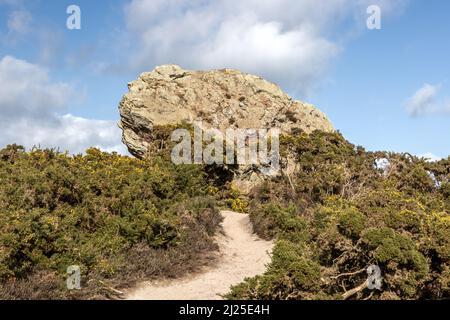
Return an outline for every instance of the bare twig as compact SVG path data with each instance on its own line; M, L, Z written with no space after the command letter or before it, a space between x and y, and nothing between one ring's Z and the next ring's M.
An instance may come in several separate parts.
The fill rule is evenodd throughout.
M344 284L344 283L343 279L340 284L340 285L344 291L345 292L347 292L346 288Z
M104 286L104 288L108 290L117 295L121 295L120 296L124 295L124 292L118 290L111 287L104 282L100 280L97 281Z
M365 282L360 285L350 290L349 290L342 294L342 298L345 300L349 298L359 292L367 288L368 283L367 280Z
M282 173L288 178L288 181L290 185L293 192L296 193L295 188L291 179L288 173L282 169L281 168Z
M369 296L363 299L364 300L370 300L372 297L374 293L373 291L372 291Z
M358 274L363 272L366 271L366 268L359 270L354 272L344 273L334 276L330 277L332 279L337 279L344 276L350 276Z

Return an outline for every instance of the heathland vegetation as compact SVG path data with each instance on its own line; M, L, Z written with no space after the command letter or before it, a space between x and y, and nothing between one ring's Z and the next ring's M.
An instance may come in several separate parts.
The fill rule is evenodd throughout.
M9 146L0 152L0 298L115 298L120 289L143 279L159 277L173 277L195 269L212 257L216 247L212 237L218 230L221 219L218 209L221 205L249 214L256 234L276 241L271 263L265 273L233 287L227 297L242 299L441 299L450 297L450 158L433 163L407 154L367 151L348 142L340 134L316 131L309 135L301 132L281 137L282 163L288 159L293 170L259 184L247 195L240 194L230 183L230 168L195 165L174 166L169 157L168 129L156 131L153 155L145 161L89 148L85 155L72 156L52 150L34 150L27 152L19 146ZM65 286L66 268L70 265L81 265L83 284L81 291L68 291ZM370 265L380 266L383 281L381 290L369 290L364 284L367 278L366 268ZM384 166L377 165L380 159L387 160Z
M86 154L72 156L52 150L34 150L27 152L20 146L12 145L0 151L0 299L39 299L113 298L121 295L117 289L132 285L139 279L156 277L173 277L195 269L208 260L208 253L217 248L211 238L222 220L213 198L208 196L209 186L206 176L201 167L192 165L176 166L158 157L147 160L139 160L114 153L110 154L94 149L87 150ZM66 287L66 269L74 264L81 268L82 289L69 291Z
M407 154L379 152L368 152L347 142L339 133L325 133L317 131L310 135L301 134L284 138L282 145L285 151L295 155L295 170L291 176L272 181L267 181L254 189L250 197L249 213L256 232L264 238L277 238L277 243L267 272L232 288L229 298L254 299L433 299L450 298L450 159L432 163ZM382 290L368 290L365 282L368 276L366 270L369 265L378 265L382 273ZM384 166L376 166L380 159L386 160Z

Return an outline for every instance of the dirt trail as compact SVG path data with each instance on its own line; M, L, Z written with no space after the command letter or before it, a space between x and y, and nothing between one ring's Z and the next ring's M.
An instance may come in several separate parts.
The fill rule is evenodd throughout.
M220 257L218 263L211 267L205 268L204 272L193 275L189 275L184 278L167 281L153 282L144 282L137 288L128 294L127 299L140 300L212 300L221 299L220 294L224 294L228 292L231 285L237 284L243 281L247 277L251 277L262 273L266 270L266 266L270 261L269 253L272 251L273 243L269 241L265 241L259 238L252 232L252 227L248 215L227 211L221 211L224 218L223 225L225 235L216 236L220 249Z

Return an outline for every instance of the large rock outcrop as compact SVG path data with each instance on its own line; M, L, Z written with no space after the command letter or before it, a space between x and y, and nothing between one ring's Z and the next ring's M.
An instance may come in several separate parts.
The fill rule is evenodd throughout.
M175 65L163 65L150 72L141 74L139 78L129 84L129 91L123 98L119 106L121 118L120 125L123 131L123 141L132 155L142 157L148 153L151 146L152 130L154 126L175 125L185 122L190 123L201 123L202 129L213 128L224 132L228 129L266 129L279 128L281 133L295 133L301 130L309 133L315 130L334 131L332 124L320 110L309 104L293 100L277 86L257 76L230 69L206 71L195 71L185 70ZM241 191L246 192L265 176L279 174L280 170L273 170L272 165L264 166L244 165L240 164L234 174L234 182ZM285 167L286 172L290 172L293 166L289 165L289 155Z
M134 156L141 157L146 153L149 145L148 137L154 125L178 124L184 121L191 123L195 121L201 121L205 127L217 128L223 131L228 128L278 128L283 132L288 133L295 132L301 129L309 133L316 129L326 131L334 130L326 115L312 105L294 100L286 94L277 86L257 76L230 69L206 71L195 71L185 70L175 65L163 65L150 72L141 74L139 78L129 84L129 91L123 98L119 106L121 118L120 125L123 131L123 141Z

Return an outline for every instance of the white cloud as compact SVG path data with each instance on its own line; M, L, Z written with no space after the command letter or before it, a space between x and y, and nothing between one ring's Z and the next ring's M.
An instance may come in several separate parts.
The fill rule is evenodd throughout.
M30 13L28 11L24 10L16 10L11 12L8 16L7 24L8 30L10 33L25 34L30 30L30 26L32 21L32 17Z
M407 107L409 114L413 116L417 116L424 113L432 107L440 87L437 85L424 84L420 89L416 91L414 95L408 100Z
M128 35L136 40L137 47L131 57L133 70L141 72L151 69L158 64L174 63L186 68L198 69L221 68L236 68L261 75L283 86L283 88L305 94L320 80L330 61L336 57L343 48L339 40L338 27L350 19L358 20L365 27L366 9L369 4L376 3L380 5L385 15L398 10L405 1L333 0L326 1L306 0L279 0L275 1L245 0L238 1L216 0L189 1L177 0L133 0L126 8L127 29Z
M421 88L416 91L407 101L406 108L411 117L415 117L423 115L432 114L441 114L450 113L450 101L447 99L437 99L441 88L441 85L424 84Z
M73 89L67 83L56 83L51 81L47 70L40 66L9 56L0 59L0 146L13 143L21 144L29 148L35 146L60 148L61 152L67 150L73 153L80 153L91 147L95 146L108 151L118 151L122 153L127 153L121 142L121 132L115 121L107 121L86 119L66 114L66 105L73 96Z
M443 158L432 153L428 152L429 153L425 153L418 156L420 158L424 158L428 161L432 162L441 160Z
M5 56L0 61L0 99L1 117L0 122L8 122L14 119L25 117L32 117L35 119L46 119L53 113L59 111L64 111L64 107L71 94L71 89L69 85L64 83L54 83L50 81L48 71L41 67L10 56Z
M5 145L8 143L16 143L30 148L34 146L58 148L62 151L68 151L75 154L84 152L88 147L97 147L106 151L116 151L126 155L126 148L121 142L121 132L115 121L91 120L67 114L62 116L56 116L52 119L52 123L45 123L37 122L27 118L21 119L2 129L2 136L0 139L0 145Z

